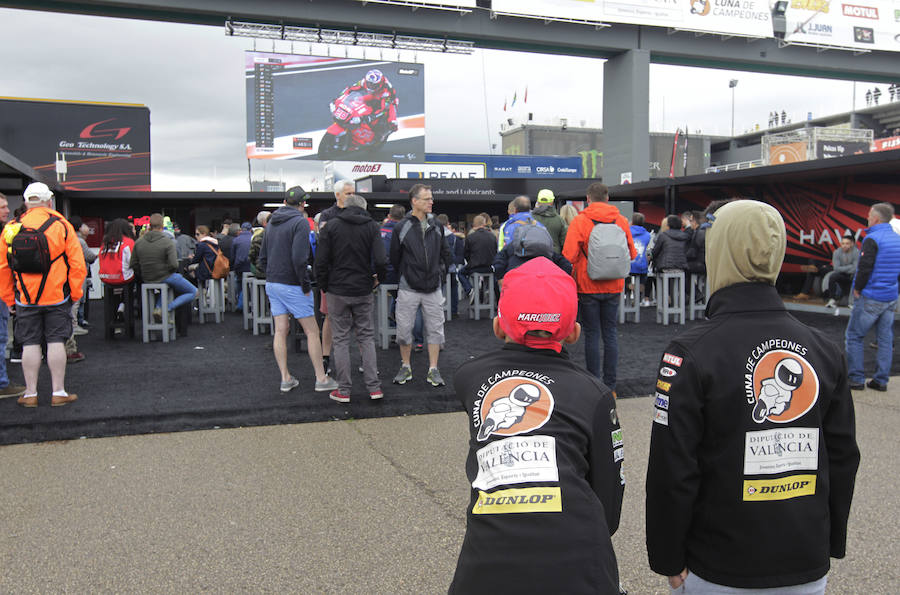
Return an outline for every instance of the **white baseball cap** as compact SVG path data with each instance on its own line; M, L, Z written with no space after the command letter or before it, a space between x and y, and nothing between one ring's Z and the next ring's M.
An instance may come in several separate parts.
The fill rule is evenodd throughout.
M23 194L23 196L26 202L41 202L52 199L54 195L46 184L39 182L34 182L27 186Z

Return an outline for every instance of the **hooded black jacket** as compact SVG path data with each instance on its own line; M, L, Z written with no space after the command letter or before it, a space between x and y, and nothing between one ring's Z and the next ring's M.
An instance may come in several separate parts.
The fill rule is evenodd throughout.
M829 570L829 557L842 558L845 554L847 524L859 457L855 436L855 420L845 358L841 350L817 330L804 325L788 314L774 286L762 283L740 283L715 291L707 308L708 320L684 331L665 349L658 379L646 489L646 537L650 567L658 573L672 577L687 568L709 582L739 588L772 588L801 584L822 578Z
M350 206L340 210L338 215L330 220L320 233L317 249L315 269L318 286L322 291L342 296L362 296L371 293L374 287L373 274L377 274L379 282L384 282L386 270L386 257L379 226L363 208Z
M687 265L686 252L691 235L683 230L674 230L670 229L662 232L657 237L652 250L652 257L655 270L658 272L668 269L676 269L687 270Z
M264 271L266 280L270 282L301 286L306 293L310 287L307 271L310 250L309 241L309 222L301 211L292 206L282 206L273 213L268 222L261 247L257 266Z
M451 263L451 256L446 243L443 239L443 230L433 217L428 219L424 234L420 220L410 213L396 225L393 231L390 252L390 260L395 270L399 273L401 289L410 289L423 293L431 293L441 287L445 274Z
M619 581L616 559L610 537L618 528L624 489L622 433L611 391L584 369L574 364L566 354L509 343L504 348L461 365L454 376L455 390L468 415L470 435L466 472L472 486L465 537L449 594L469 595L507 593L552 593L604 595L617 594ZM529 404L535 408L512 425L489 422L504 405L496 402L508 395L512 398L523 383L540 389L541 399Z
M468 234L465 239L464 250L467 271L489 272L498 250L498 243L497 238L487 227L481 227Z

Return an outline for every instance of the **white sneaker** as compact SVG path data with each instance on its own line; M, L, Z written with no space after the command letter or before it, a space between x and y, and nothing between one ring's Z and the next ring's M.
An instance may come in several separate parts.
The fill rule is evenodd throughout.
M834 311L834 316L839 316L840 314L840 308L836 307Z
M85 335L89 333L89 331L81 326L75 325L73 329L73 334L78 336Z
M826 308L832 308L836 306L837 304L835 300L833 299L829 299L829 300L826 304Z

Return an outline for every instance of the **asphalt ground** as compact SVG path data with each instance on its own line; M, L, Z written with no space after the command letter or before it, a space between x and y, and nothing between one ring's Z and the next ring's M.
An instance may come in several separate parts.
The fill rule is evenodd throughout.
M313 390L314 376L307 353L293 351L292 340L288 359L291 372L301 381L300 387L287 394L279 393L279 377L271 347L271 335L254 336L241 328L241 315L229 313L222 324L190 325L187 336L170 343L140 343L140 328L135 339L103 340L101 303L95 302L90 311L93 328L88 335L78 337L79 349L87 355L84 361L67 367L66 390L79 394L79 401L64 407L49 407L50 379L46 366L42 367L39 385L39 408L23 409L12 399L0 399L0 444L176 431L399 416L461 411L452 389L454 370L464 362L500 347L488 320L455 319L445 324L445 346L439 362L447 386L435 388L425 382L428 361L425 353L412 354L413 380L401 387L390 383L400 364L399 349L376 350L385 398L375 402L369 400L356 369L359 358L357 350L351 346L354 386L349 404L340 404ZM660 357L667 343L678 333L694 324L665 326L655 323L652 309L644 308L641 322L619 325L619 359L617 392L621 398L653 394ZM847 318L798 311L796 318L823 331L837 343L842 344ZM584 363L582 339L571 348L571 356L577 363ZM20 364L8 364L12 382L23 383ZM865 354L867 370L874 370L874 350L868 347ZM894 349L893 374L900 374L900 349Z
M456 413L160 434L13 445L0 447L0 535L0 593L59 592L260 592L400 594L446 593L464 533L469 491L464 471L468 435L466 414ZM855 392L857 432L862 458L850 520L847 558L834 561L827 592L880 595L900 593L900 549L896 519L900 496L895 487L900 461L895 454L900 413L900 385L895 377L887 393ZM668 594L665 580L647 568L643 526L644 484L653 406L650 397L619 400L619 417L625 433L627 483L621 526L614 539L622 579L631 594Z

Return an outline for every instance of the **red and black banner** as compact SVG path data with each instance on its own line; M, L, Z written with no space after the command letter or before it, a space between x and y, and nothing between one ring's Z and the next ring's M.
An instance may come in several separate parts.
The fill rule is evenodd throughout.
M55 181L65 188L72 190L102 190L147 191L151 190L150 171L150 131L149 110L146 106L0 98L0 147L43 174L46 181Z

